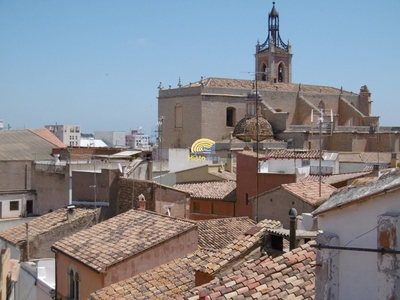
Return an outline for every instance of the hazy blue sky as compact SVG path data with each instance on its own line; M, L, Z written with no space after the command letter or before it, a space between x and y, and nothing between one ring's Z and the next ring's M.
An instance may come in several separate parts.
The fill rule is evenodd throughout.
M147 134L153 135L157 118L157 105L158 85L177 87L179 76L184 85L204 77L215 77L253 79L247 72L254 71L254 54L257 41L264 42L268 32L268 14L272 7L272 1L250 0L183 0L77 1L71 0L25 1L0 0L0 119L13 128L37 128L49 124L81 124L83 133L92 133L96 130L110 130L127 131L142 127ZM381 115L381 125L400 126L400 90L399 86L400 74L400 0L371 1L319 0L298 1L288 0L276 0L276 8L280 16L280 34L284 41L291 40L293 56L293 82L337 87L358 93L361 86L366 84L372 93L374 115Z

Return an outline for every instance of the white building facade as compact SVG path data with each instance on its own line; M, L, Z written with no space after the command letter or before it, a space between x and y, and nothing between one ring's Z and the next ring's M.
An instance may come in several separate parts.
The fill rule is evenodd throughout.
M45 128L49 129L58 139L68 146L79 146L81 141L81 127L78 125L59 125L55 124L57 125L45 125Z
M95 131L94 134L94 138L97 139L101 140L107 144L107 146L117 148L126 148L125 143L125 132L123 131Z
M400 294L399 284L400 272L400 244L396 241L400 241L400 174L398 170L394 174L385 175L375 182L351 187L334 194L312 214L316 217L320 233L317 240L316 290L316 299L397 299Z

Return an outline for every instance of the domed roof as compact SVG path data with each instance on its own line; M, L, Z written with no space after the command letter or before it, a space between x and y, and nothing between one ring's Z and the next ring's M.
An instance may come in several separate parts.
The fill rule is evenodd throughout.
M249 141L251 140L260 141L264 140L268 138L273 138L273 132L271 124L263 117L260 115L256 116L253 116L249 118L244 118L239 121L235 127L233 132L233 136L243 141ZM257 132L257 121L258 123L258 135Z

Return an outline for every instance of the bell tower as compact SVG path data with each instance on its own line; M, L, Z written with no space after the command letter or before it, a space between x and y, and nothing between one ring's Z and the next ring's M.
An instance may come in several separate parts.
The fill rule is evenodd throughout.
M268 18L268 36L265 42L261 45L257 41L255 59L255 71L257 75L257 79L261 81L279 82L288 83L292 83L292 64L291 66L292 59L291 46L289 43L285 44L280 37L279 28L279 15L275 7L275 2L273 2L273 6Z

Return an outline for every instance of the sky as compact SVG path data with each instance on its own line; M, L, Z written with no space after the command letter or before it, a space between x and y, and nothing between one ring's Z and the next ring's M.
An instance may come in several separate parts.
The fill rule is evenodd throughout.
M272 7L272 1L250 0L145 0L114 0L60 0L56 1L22 0L0 0L0 115L5 129L40 128L50 124L69 125L80 125L82 133L93 133L97 131L128 131L141 128L148 135L155 136L158 112L157 105L158 88L160 81L165 88L176 88L180 78L183 85L209 77L253 79L255 46L258 40L263 44L268 34L268 15ZM361 86L367 85L372 94L372 115L380 117L380 126L400 126L400 90L399 86L400 74L400 0L369 1L353 0L311 0L305 1L277 0L275 5L280 17L280 35L284 42L289 40L292 47L292 82L335 87L358 93Z

